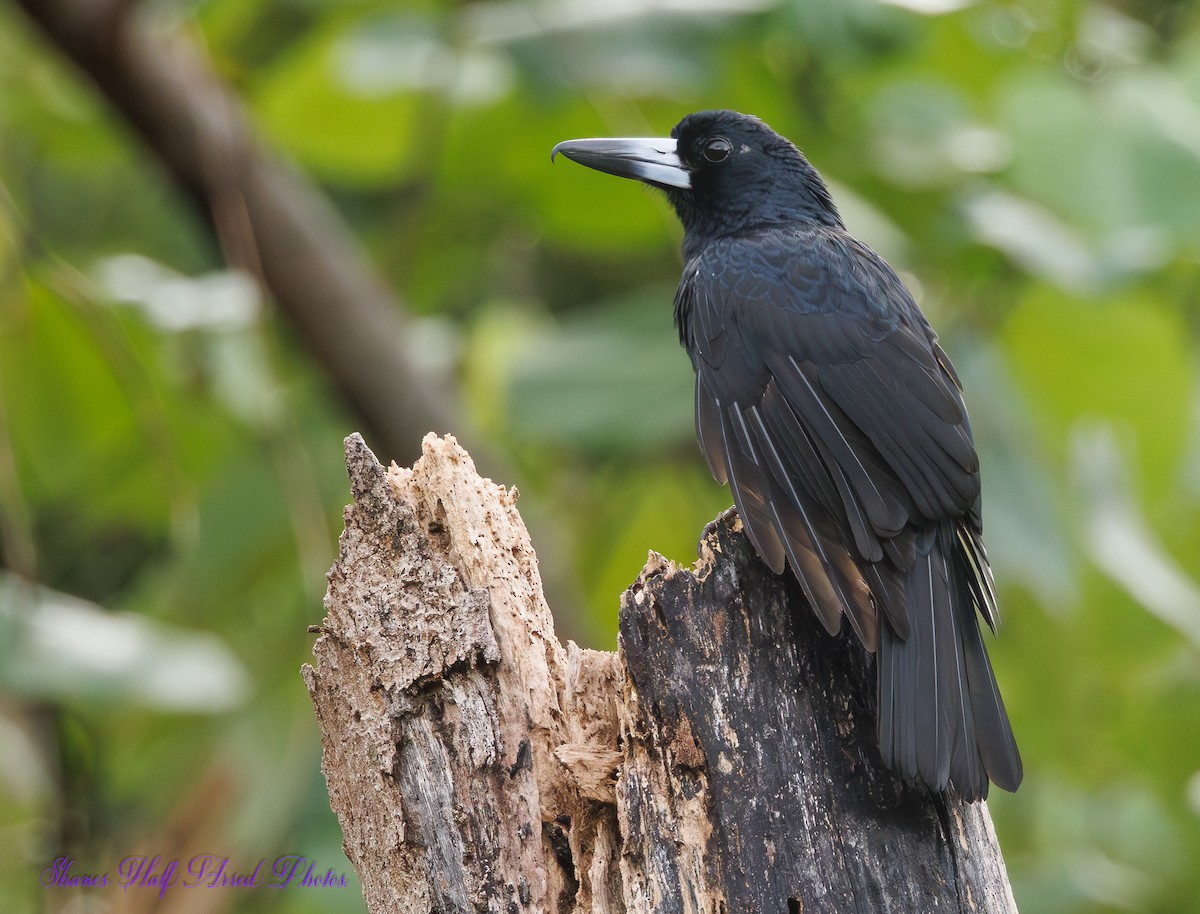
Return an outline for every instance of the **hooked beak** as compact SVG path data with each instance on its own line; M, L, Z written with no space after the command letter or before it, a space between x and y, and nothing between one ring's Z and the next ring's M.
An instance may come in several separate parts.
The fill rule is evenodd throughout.
M570 140L556 144L551 153L551 161L560 153L569 159L596 170L621 177L633 178L655 186L691 189L690 174L684 169L676 151L676 140L672 138L599 138Z

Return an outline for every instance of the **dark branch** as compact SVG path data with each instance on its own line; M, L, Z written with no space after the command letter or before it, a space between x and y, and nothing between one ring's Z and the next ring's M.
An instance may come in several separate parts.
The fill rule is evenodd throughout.
M266 151L254 135L242 108L188 43L154 32L137 18L137 6L120 0L18 0L19 5L90 78L137 132L181 188L198 203L212 225L228 262L256 276L332 380L348 405L364 420L382 451L402 462L416 458L422 436L429 430L452 430L469 439L452 396L421 376L404 354L407 322L403 309L362 257L348 229L324 197L291 168ZM492 472L501 468L485 458Z

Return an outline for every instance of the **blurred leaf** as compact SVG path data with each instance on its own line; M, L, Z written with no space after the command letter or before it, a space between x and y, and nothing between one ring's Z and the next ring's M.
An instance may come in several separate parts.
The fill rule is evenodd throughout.
M1018 264L1032 274L1047 278L1068 291L1085 292L1100 286L1109 276L1109 264L1100 260L1079 235L1043 207L1000 191L990 191L974 197L966 202L966 214L976 236L983 242L1004 251Z
M1037 856L1013 861L1020 876L1014 880L1014 892L1024 899L1021 909L1026 914L1059 914L1070 911L1172 911L1171 882L1186 864L1189 843L1162 802L1137 784L1115 783L1098 790L1082 790L1076 785L1052 777L1033 787L1037 795L1036 818L1027 824Z
M998 347L990 345L977 352L954 346L954 362L962 380L982 469L984 526L989 556L997 581L1007 588L1019 581L1036 593L1044 605L1058 611L1078 604L1079 560L1071 546L1064 519L1070 505L1067 493L1059 491L1055 480L1044 464L1044 452L1038 443L1027 414L1027 406ZM1002 620L1008 617L1006 606L1000 606Z
M664 134L674 122L636 130L630 125L605 125L588 112L533 104L531 99L516 97L482 111L455 111L447 126L443 159L439 164L438 185L453 190L462 203L461 217L478 210L481 200L490 200L534 221L541 235L551 243L591 250L630 250L657 244L676 233L666 201L636 182L616 182L562 159L552 164L549 157L552 146L565 139L610 133L615 130L644 133L656 129Z
M1167 496L1175 484L1187 440L1188 423L1193 410L1195 364L1185 342L1187 335L1177 316L1142 296L1099 303L1087 302L1045 289L1033 290L1010 317L1003 333L1004 346L1044 440L1064 463L1068 452L1069 432L1079 420L1094 417L1105 418L1137 442L1138 487L1156 501Z
M1199 229L1192 210L1178 194L1178 187L1200 183L1200 106L1183 90L1176 76L1158 68L1114 76L1090 91L1042 72L1022 72L1008 81L1001 99L1001 120L1012 137L1014 153L1011 175L1015 186L1096 237L1150 225L1194 239Z
M1007 142L1001 136L971 125L969 112L961 95L939 81L895 82L887 85L873 98L871 116L877 166L885 175L898 184L917 187L952 182L968 171L995 171L1005 163L1008 156Z
M648 466L635 473L601 472L602 503L589 506L584 537L594 561L584 572L598 643L610 649L615 644L620 594L632 584L648 559L651 549L686 568L696 560L698 543L705 525L733 503L728 489L711 480L697 450L684 462Z
M556 329L522 341L520 354L514 359L509 430L517 439L530 439L606 450L623 449L641 450L688 439L692 432L693 379L690 365L670 324L672 287L649 287L627 299L601 304L565 318Z
M6 633L0 640L2 686L18 694L46 700L109 707L139 705L165 711L211 714L222 713L238 706L247 696L249 679L243 666L220 640L209 633L187 632L132 614L107 612L99 606L44 588L35 588L10 575L0 575L0 624Z
M1149 611L1182 634L1200 651L1200 588L1169 555L1161 543L1149 528L1132 492L1115 436L1111 428L1101 423L1090 425L1082 424L1075 432L1072 460L1073 476L1080 481L1090 516L1086 519L1088 543L1098 566L1121 585Z
M150 259L136 254L123 254L101 259L92 270L99 288L117 301L138 306L152 323L168 332L202 327L237 328L247 326L258 318L261 306L259 291L252 277L235 270L216 271L199 277L190 277Z
M419 91L406 87L401 89L372 70L379 58L365 54L344 22L333 21L298 44L257 81L253 104L266 132L307 167L330 180L352 186L392 185L403 180L411 164L409 158L423 136L419 119L423 107ZM418 35L430 33L433 22L411 18L408 25ZM429 37L425 50L438 47L434 39ZM368 89L369 77L378 79Z
M142 431L135 404L84 315L42 284L29 284L22 299L10 299L5 313L0 314L0 389L5 390L7 418L22 477L32 499L60 499L75 492L81 516L113 512L140 519L163 517L164 494L154 472L147 472L147 455L139 443ZM102 488L93 486L97 478L106 481Z

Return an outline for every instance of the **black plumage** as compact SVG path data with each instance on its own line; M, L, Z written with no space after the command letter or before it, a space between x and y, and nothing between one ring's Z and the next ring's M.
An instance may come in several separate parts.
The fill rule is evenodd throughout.
M760 557L778 573L790 564L812 607L831 634L838 631L844 614L867 649L878 653L879 739L883 760L903 776L941 791L951 782L966 799L986 796L989 781L1014 791L1022 778L1021 760L982 640L979 615L994 629L997 619L993 583L982 539L979 466L958 378L929 324L896 273L872 250L848 234L822 179L795 146L757 119L730 111L706 111L684 117L668 139L575 140L560 144L554 151L599 170L644 181L663 190L684 224L684 271L675 302L675 321L696 373L696 428L699 444L714 478L730 486L745 529Z

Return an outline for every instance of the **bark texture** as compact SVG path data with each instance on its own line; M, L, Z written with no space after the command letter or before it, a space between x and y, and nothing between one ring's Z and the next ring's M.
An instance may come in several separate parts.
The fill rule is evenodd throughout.
M517 493L479 478L469 457L452 439L429 436L414 468L384 470L357 435L346 440L353 498L330 583L314 666L303 670L322 730L328 791L370 911L641 914L775 912L1015 912L987 807L902 784L881 766L874 733L874 678L868 657L851 637L829 638L788 576L775 576L754 556L735 515L722 516L705 531L696 565L684 569L654 554L622 599L618 653L596 652L558 643L542 592L537 561L515 505Z

